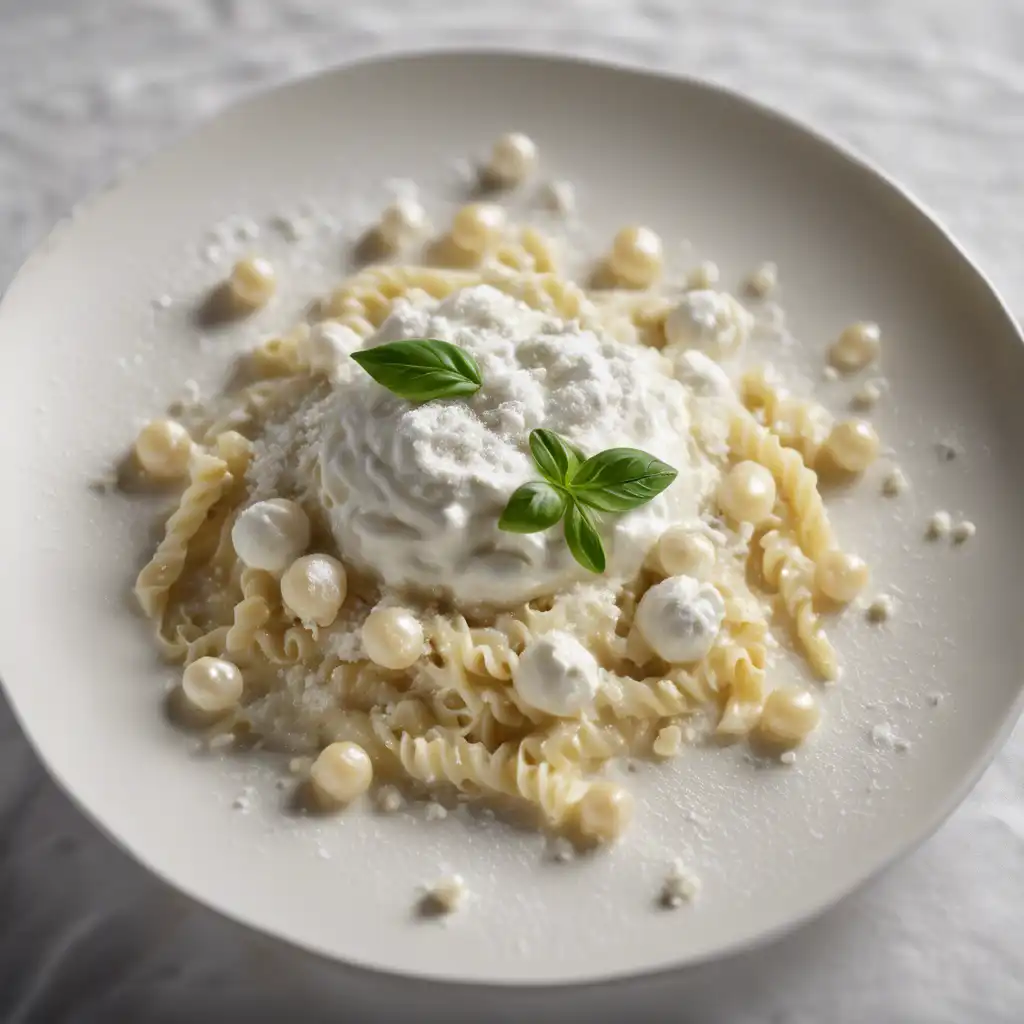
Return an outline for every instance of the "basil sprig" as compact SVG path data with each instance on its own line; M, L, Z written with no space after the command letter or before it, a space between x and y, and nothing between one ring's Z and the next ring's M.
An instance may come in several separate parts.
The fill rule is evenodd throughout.
M451 343L435 339L412 339L387 343L352 353L352 358L378 383L400 397L412 401L421 401L474 394L482 385L481 371L475 359L468 353Z
M608 449L589 458L569 441L552 431L541 428L531 432L529 441L532 458L544 480L526 483L513 493L499 521L499 528L508 532L531 533L548 529L564 517L565 540L574 558L589 571L599 574L606 569L606 553L591 510L614 513L626 512L647 503L667 488L677 476L677 470L646 452L631 448Z

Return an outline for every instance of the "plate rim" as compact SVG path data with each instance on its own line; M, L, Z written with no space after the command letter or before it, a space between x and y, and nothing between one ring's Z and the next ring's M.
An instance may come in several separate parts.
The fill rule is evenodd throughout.
M980 287L994 314L999 313L1014 340L1024 348L1024 329L999 289L935 211L854 146L784 110L732 86L691 73L651 67L622 58L567 53L544 45L503 46L454 44L428 47L371 48L339 63L263 86L217 109L169 138L73 204L31 248L0 295L0 330L6 302L20 282L78 216L177 148L209 130L218 121L264 101L267 97L369 65L408 64L489 57L517 61L569 65L668 82L713 95L799 134L843 161L845 165L887 187L957 260L960 266ZM171 879L79 799L71 785L51 764L22 715L17 698L0 669L0 683L18 727L48 775L87 821L161 884L236 925L342 969L439 989L457 987L463 990L533 992L568 989L596 990L626 982L642 983L716 962L727 962L790 933L816 919L921 846L961 805L1004 745L1024 711L1024 676L1017 682L1018 692L1003 719L961 780L898 848L866 865L842 889L786 921L668 965L603 973L600 977L533 980L471 979L442 972L421 973L415 966L397 969L339 956L319 946L251 921L241 910L224 908L193 892L191 886Z

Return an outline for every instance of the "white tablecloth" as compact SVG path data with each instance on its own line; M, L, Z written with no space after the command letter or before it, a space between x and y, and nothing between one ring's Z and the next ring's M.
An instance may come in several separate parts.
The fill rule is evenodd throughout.
M773 103L858 146L935 208L986 267L1019 313L1024 311L1024 4L1011 0L509 0L10 0L0 5L0 286L55 219L119 168L253 89L375 50L480 43L549 48L707 75ZM495 1001L464 994L451 1010L451 990L427 985L394 983L314 961L228 924L157 884L94 830L50 783L0 700L0 1019L6 1022L374 1021L409 1016L479 1021L581 1019L593 1022L670 1018L704 1023L1024 1022L1024 728L1017 733L964 806L923 848L823 918L775 944L726 962L655 980L563 995L518 992ZM0 606L17 600L17 580L2 578Z

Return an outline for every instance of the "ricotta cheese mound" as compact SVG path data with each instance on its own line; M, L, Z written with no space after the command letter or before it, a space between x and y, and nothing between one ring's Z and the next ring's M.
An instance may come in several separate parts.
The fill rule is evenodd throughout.
M430 338L453 342L477 358L484 384L473 396L414 403L399 398L361 372L337 380L325 409L320 457L320 495L344 561L372 573L388 588L426 598L449 598L464 608L501 608L568 589L591 576L569 554L560 526L531 535L499 531L498 519L515 488L539 477L528 450L529 431L542 426L564 436L590 455L611 447L636 447L657 456L680 471L672 485L651 502L623 515L598 517L608 554L607 582L635 575L653 543L669 524L697 519L700 502L713 484L714 472L690 436L689 390L670 375L671 366L658 352L616 341L538 311L486 284L462 290L438 303L425 297L399 301L379 331L363 343L366 348L397 340Z

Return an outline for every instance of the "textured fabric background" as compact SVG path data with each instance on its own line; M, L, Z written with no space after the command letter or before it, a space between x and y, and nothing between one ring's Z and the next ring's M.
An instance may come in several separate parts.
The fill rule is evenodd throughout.
M854 144L915 191L977 256L1020 315L1024 305L1024 4L1013 0L564 0L4 0L0 4L0 287L60 213L119 170L248 91L372 51L481 42L609 56L651 67L695 72L746 90ZM427 985L380 980L310 960L213 917L154 882L94 830L50 784L0 698L0 1022L362 1021L413 1018L481 1021L670 1019L705 1024L1020 1022L1024 1016L1024 730L1020 729L965 805L922 849L825 917L770 947L686 974L572 994L516 993L492 1000ZM16 600L16 580L2 578L0 604Z

